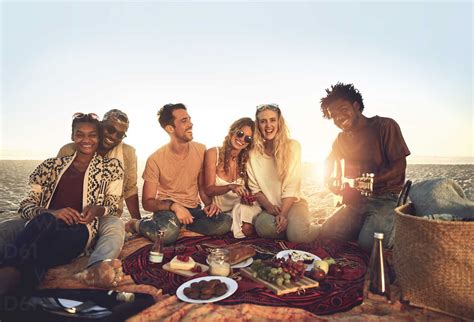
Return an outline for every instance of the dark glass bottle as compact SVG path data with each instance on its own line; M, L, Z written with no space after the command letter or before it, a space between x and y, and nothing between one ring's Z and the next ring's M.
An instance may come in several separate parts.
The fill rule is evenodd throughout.
M383 233L374 233L374 242L369 264L366 275L364 285L363 293L364 299L370 298L370 293L385 296L389 302L391 299L388 272L385 260L384 259L382 242L384 237Z
M157 231L156 234L156 239L150 251L149 258L149 262L153 264L158 264L163 262L164 253L164 249L163 240L164 232L162 231Z

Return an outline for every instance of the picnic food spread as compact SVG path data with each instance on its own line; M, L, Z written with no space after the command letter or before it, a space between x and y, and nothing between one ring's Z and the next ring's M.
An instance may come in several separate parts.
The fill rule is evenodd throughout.
M199 299L206 300L223 295L229 290L226 284L217 279L213 279L208 281L202 280L198 282L191 283L191 285L183 290L184 296L185 294L188 298L195 299Z

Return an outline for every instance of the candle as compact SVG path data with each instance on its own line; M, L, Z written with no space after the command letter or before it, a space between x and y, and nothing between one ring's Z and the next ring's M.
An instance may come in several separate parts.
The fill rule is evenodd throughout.
M215 262L211 262L210 264L209 271L210 275L221 276L229 276L231 272L231 268L229 263L221 262L223 263Z
M231 268L230 264L228 260L228 254L229 254L228 250L224 249L217 248L212 250L208 256L209 270L209 275L223 276L227 276L231 275Z

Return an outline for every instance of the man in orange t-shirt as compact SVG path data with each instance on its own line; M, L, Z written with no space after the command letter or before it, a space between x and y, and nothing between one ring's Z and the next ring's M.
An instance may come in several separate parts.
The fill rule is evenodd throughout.
M220 212L218 208L204 192L203 185L203 163L206 147L202 144L193 141L192 122L184 104L166 104L158 113L158 119L161 126L170 136L170 142L157 150L148 158L143 175L144 183L142 197L143 208L148 211L155 212L152 219L133 220L126 226L128 230L136 231L153 240L156 238L156 230L164 231L164 244L174 243L178 237L181 226L186 225L187 229L206 235L222 235L230 231L233 218ZM201 200L205 205L204 209L201 208Z

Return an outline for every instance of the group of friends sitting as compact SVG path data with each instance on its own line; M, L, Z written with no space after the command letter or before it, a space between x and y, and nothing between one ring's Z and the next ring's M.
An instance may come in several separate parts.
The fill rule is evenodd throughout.
M29 177L30 191L19 207L20 218L0 224L0 296L13 291L29 292L39 284L49 268L67 263L87 251L91 252L84 275L84 282L106 287L117 285L121 263L117 258L122 248L126 231L140 234L152 240L156 239L156 231L162 231L165 245L175 244L182 227L197 233L220 236L232 232L235 239L253 236L276 239L286 239L292 242L309 243L318 238L334 238L342 240L356 240L365 251L371 247L374 231L385 233L385 246L390 247L396 201L405 181L406 157L410 153L397 123L393 119L376 116L368 118L362 114L364 106L361 94L352 84L337 83L326 90L327 94L320 102L324 118L331 119L341 131L334 142L326 163L325 180L327 187L336 193L341 193L340 179L332 175L335 161L344 160L345 176L354 178L363 173L375 173L373 193L341 207L322 225L312 223L308 205L301 192L301 145L291 138L280 107L274 103L257 106L255 118L243 117L232 123L222 145L208 149L202 144L193 141L193 124L185 104L166 104L157 113L159 123L169 136L169 143L161 147L148 158L143 174L142 207L153 214L151 218L142 218L139 205L137 182L137 160L135 149L123 142L129 127L129 119L125 113L116 109L108 111L101 121L95 113L77 113L73 115L71 138L73 142L61 147L57 157L48 159L39 165ZM124 200L132 219L126 223L121 218ZM108 270L114 270L115 274L103 274Z

